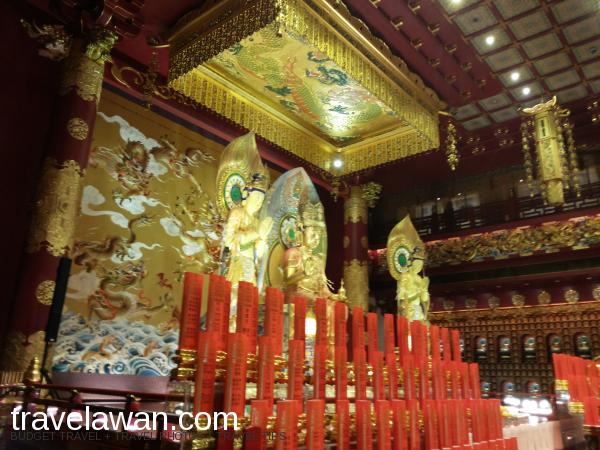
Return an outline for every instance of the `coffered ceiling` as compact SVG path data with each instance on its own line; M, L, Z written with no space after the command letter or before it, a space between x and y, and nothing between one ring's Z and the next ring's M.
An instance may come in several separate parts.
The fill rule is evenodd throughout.
M396 51L430 84L451 107L452 114L469 131L507 122L519 116L518 109L557 95L560 103L565 104L600 93L600 3L596 0L420 0L408 1L386 0L347 0L350 7Z

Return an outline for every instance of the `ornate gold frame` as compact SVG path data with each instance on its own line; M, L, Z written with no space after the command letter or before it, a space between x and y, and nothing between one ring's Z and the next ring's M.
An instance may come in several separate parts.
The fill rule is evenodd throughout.
M169 78L171 87L227 119L252 131L273 143L326 171L333 171L331 165L332 155L341 152L345 165L338 174L352 173L424 152L439 147L438 111L445 107L434 92L425 86L421 79L410 72L404 62L393 55L385 43L372 35L364 23L353 17L340 0L226 0L209 4L205 9L191 13L181 19L169 38L171 49ZM204 63L236 43L273 23L277 24L282 33L289 30L305 37L309 43L325 54L360 84L398 115L401 125L397 128L343 147L338 147L307 129L303 124L244 91L229 80L206 67Z

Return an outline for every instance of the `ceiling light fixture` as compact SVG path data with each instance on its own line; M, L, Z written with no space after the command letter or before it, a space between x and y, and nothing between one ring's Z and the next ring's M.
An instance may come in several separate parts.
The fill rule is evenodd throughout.
M522 90L522 94L526 96L530 94L531 90L530 87L524 87Z
M515 71L510 74L510 78L512 81L516 81L519 80L520 76L520 73Z
M341 158L339 156L335 158L332 163L334 168L338 169L342 167L343 166L343 162Z
M495 42L495 37L492 35L490 35L485 38L486 45L487 44L489 46L493 45Z

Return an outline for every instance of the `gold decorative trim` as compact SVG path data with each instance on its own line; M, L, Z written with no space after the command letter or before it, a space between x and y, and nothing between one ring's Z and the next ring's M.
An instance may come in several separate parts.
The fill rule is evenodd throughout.
M170 86L186 96L322 169L330 172L331 154L343 149L344 159L343 175L359 171L439 147L439 136L437 110L444 108L435 93L426 87L420 78L409 71L405 63L393 55L385 43L372 35L364 23L352 16L342 2L325 0L246 0L242 1L224 1L208 10L186 16L170 38L171 56L169 72ZM215 73L209 71L201 65L234 44L270 25L278 26L279 32L292 32L305 37L308 42L326 55L350 76L397 114L401 122L410 127L410 131L393 132L341 148L336 147L322 139L298 128L299 124L291 124L252 98L247 100L232 92Z
M570 315L575 314L579 315L588 312L597 312L600 307L600 301L587 302L574 304L566 304L541 305L517 307L504 307L493 309L461 310L450 311L437 311L429 313L429 317L432 323L440 324L455 322L465 322L487 320L500 320L508 318L515 318L532 317L562 314L566 314Z
M519 256L527 256L537 252L555 252L566 249L577 250L600 244L600 215L581 217L561 222L550 222L535 226L517 228L429 242L426 243L429 267L481 261L485 259L500 259Z
M11 331L6 338L4 350L2 358L2 370L25 372L29 366L32 360L36 356L41 359L43 353L45 342L45 331L38 331L28 336L19 331Z
M305 130L298 129L284 117L265 104L257 105L257 101L247 99L230 88L212 79L204 72L208 71L202 67L171 82L170 85L174 90L178 91L223 117L234 122L303 159L323 170L329 170L331 149L326 142Z
M55 289L55 281L51 280L44 280L37 286L35 294L37 301L42 304L47 306L51 305Z
M27 246L27 252L32 253L45 247L52 256L64 256L70 247L75 230L79 209L83 172L78 163L72 160L68 160L59 165L53 158L47 158L44 165L39 186L38 197L33 214Z
M198 109L200 105L195 101L174 90L169 86L158 82L158 77L157 73L152 71L152 68L145 72L141 72L134 68L129 66L119 66L112 62L110 71L115 80L127 87L134 90L134 86L141 91L145 98L147 105L151 105L153 96L166 100L172 100L195 109Z
M348 248L350 243L350 238L348 236L344 236L343 239L343 248Z
M349 196L344 203L344 224L350 222L355 224L361 222L367 225L368 221L368 211L367 204L362 195L362 188L359 186L351 186Z
M368 265L368 261L360 261L357 259L352 259L350 262L344 261L343 274L343 278L349 305L351 307L361 307L366 311L368 307L369 288Z
M75 117L68 120L67 129L70 136L77 140L81 141L85 140L88 136L89 128L88 124L82 119L78 117Z
M78 53L69 57L64 60L63 72L60 80L59 95L65 95L73 91L84 101L94 102L98 103L100 98L104 73L104 62L90 60L84 53Z
M577 217L563 222L549 222L535 226L501 230L491 232L426 242L427 259L429 267L436 267L446 265L454 265L487 260L529 256L535 253L551 253L567 249L572 250L586 249L591 246L600 245L600 214L592 216ZM387 249L382 249L379 256L387 256Z

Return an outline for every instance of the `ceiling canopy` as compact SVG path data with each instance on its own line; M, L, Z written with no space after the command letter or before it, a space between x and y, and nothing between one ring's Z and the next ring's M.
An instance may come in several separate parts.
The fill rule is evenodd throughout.
M400 58L393 56L386 44L372 35L364 24L352 16L341 2L322 0L307 1L293 0L231 0L206 5L202 10L183 16L169 38L170 48L169 80L173 88L225 117L326 171L333 172L332 159L340 156L344 162L339 174L350 174L439 147L438 111L444 107L434 92L409 70Z

